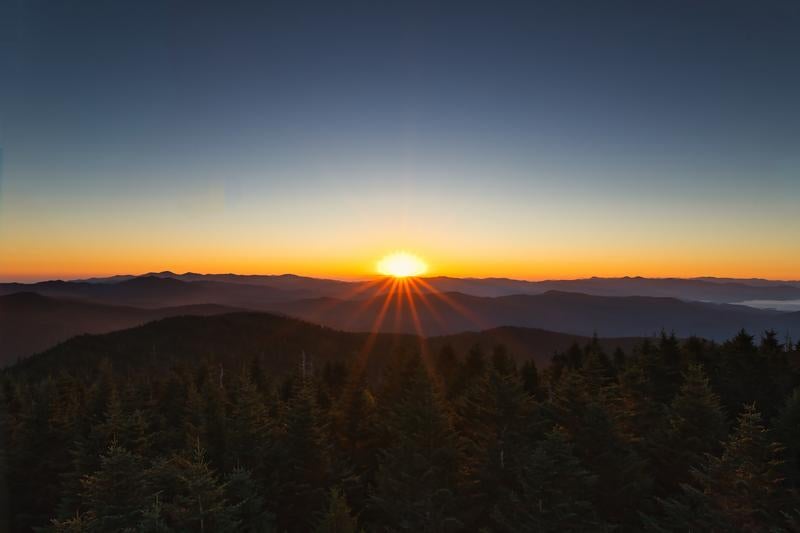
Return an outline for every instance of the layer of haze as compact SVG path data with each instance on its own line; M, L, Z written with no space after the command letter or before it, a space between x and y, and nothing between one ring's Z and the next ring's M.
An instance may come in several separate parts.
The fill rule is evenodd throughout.
M800 4L794 1L580 2L307 2L17 1L0 2L0 279L34 279L159 270L305 274L352 278L371 274L380 256L401 248L427 259L431 274L544 278L598 275L800 277Z

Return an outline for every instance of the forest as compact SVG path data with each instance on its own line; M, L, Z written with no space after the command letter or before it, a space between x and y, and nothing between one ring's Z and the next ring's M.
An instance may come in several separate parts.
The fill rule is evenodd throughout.
M422 344L394 349L377 372L367 371L369 355L318 362L312 353L284 354L295 362L288 371L274 371L264 354L217 360L208 354L139 365L102 357L83 365L17 365L0 372L0 531L95 532L345 532L754 531L800 531L800 389L799 350L770 330L756 337L743 331L723 344L666 334L642 341L634 350L609 353L595 340L553 355L551 364L539 369L531 360L518 364L504 346L475 346L461 354L448 345L434 351Z

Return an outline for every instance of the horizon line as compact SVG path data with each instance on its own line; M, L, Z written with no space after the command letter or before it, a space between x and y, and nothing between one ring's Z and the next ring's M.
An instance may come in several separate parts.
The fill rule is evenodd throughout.
M171 270L164 270L158 271L153 270L137 274L90 274L79 276L42 276L26 277L0 276L0 283L9 283L32 284L50 281L77 282L95 280L105 280L117 277L137 278L162 275L183 276L191 275L202 276L278 277L285 277L289 276L326 281L334 281L346 283L358 283L388 277L377 273L373 275L346 277L322 275L318 276L297 274L290 272L246 274L231 272L208 272L186 271L181 273ZM443 279L485 281L490 280L503 280L527 283L537 283L567 281L608 280L636 279L657 280L694 280L698 281L709 280L750 281L800 283L800 279L771 278L754 276L746 277L708 275L688 276L648 276L638 275L602 276L566 277L562 278L556 277L528 278L504 276L453 276L444 274L432 275L414 276L423 279Z

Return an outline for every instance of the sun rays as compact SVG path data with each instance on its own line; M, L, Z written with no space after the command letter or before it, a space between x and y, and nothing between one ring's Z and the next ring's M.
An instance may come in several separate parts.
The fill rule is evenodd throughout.
M385 333L393 336L395 346L402 342L403 335L409 333L416 337L417 349L427 372L434 381L440 381L428 345L428 339L430 335L448 331L448 322L445 317L455 314L476 329L486 329L486 325L466 307L450 294L444 293L437 288L435 280L419 277L428 270L426 263L417 256L404 251L386 255L375 266L382 276L369 281L355 284L347 290L319 299L319 304L308 316L309 320L324 322L326 317L339 312L336 308L350 302L347 318L344 322L346 330L366 332L362 346L355 353L354 367L358 374L365 369L376 346L380 333Z
M361 300L349 324L356 324L366 322L370 325L362 345L355 355L354 365L358 373L362 372L367 366L375 348L380 333L387 333L394 336L397 343L405 332L413 333L418 344L417 349L427 373L437 384L440 380L428 345L428 337L433 333L446 331L447 324L443 316L446 310L453 311L478 329L485 329L484 325L467 309L456 301L449 295L441 292L429 281L421 277L397 275L408 271L404 267L394 270L395 274L366 282L345 293L340 298L324 301L318 313L335 313L337 305L347 300L357 299Z

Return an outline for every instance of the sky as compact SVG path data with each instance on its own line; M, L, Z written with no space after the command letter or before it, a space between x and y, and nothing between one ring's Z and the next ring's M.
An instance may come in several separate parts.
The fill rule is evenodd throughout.
M0 280L30 280L155 271L283 273L349 278L373 275L377 260L396 249L416 253L428 263L430 275L536 279L635 275L800 278L800 3L795 1L513 2L268 2L0 0Z

